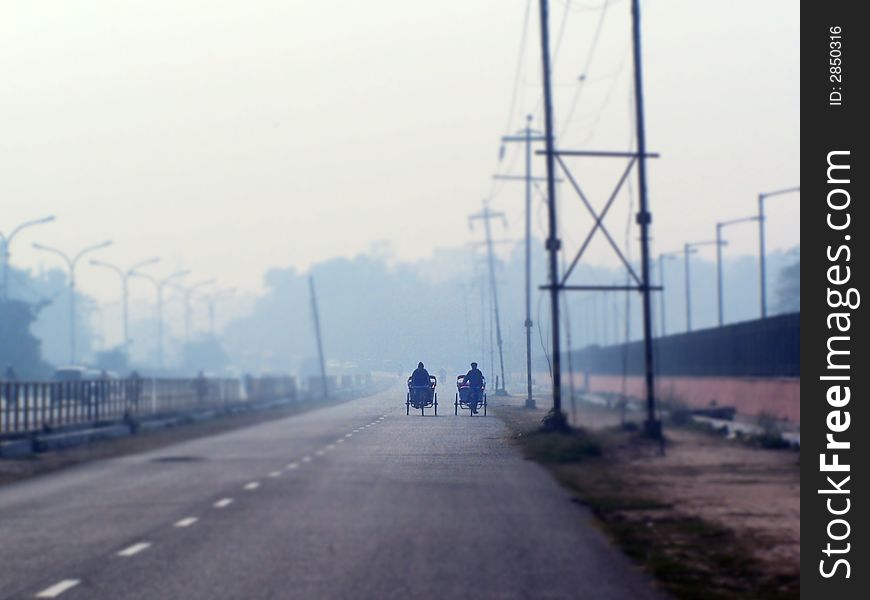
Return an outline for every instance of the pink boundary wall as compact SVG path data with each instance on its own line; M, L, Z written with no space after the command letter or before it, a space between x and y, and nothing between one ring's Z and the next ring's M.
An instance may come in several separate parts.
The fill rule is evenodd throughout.
M751 416L766 413L799 425L800 421L800 378L749 378L715 377L660 376L655 379L659 399L680 401L693 408L704 408L713 405L734 407L738 413ZM621 376L589 375L589 392L603 392L622 393L624 380ZM626 380L626 391L629 396L644 398L643 377L630 375ZM582 390L582 377L578 377L577 382Z

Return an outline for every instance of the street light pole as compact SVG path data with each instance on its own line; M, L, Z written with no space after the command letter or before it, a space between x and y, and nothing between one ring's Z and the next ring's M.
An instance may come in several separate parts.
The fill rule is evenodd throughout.
M218 300L225 298L234 294L237 288L231 288L224 290L215 292L205 297L208 307L209 329L210 338L214 339L216 335L215 320L215 306Z
M9 300L9 274L10 246L13 239L20 231L26 228L50 222L56 218L52 215L43 218L28 221L21 224L14 228L7 237L0 231L0 241L2 241L2 246L3 254L2 258L3 266L3 300Z
M111 239L98 244L86 247L81 250L71 258L69 255L58 249L36 243L33 244L33 248L55 254L64 260L69 270L69 288L70 292L69 305L70 313L69 317L70 333L70 362L73 366L76 362L76 349L75 318L76 314L75 307L75 289L76 285L75 270L79 260L86 254L103 248L112 244Z
M722 240L722 230L724 227L745 222L758 220L758 216L752 216L720 222L716 224L717 264L717 285L718 307L718 322L720 327L724 326L724 302L723 298L724 292L723 272L722 263L722 246L727 245L727 241Z
M665 276L664 263L665 259L676 259L678 255L682 254L682 251L673 251L671 252L661 253L658 258L659 262L659 273L661 290L660 303L661 335L662 337L666 336L666 321L665 298L666 289L665 284Z
M194 291L205 286L213 284L216 280L213 278L199 282L191 286L186 288L174 285L175 288L182 292L184 297L185 309L185 344L188 344L190 340L191 306L190 298Z
M161 370L164 366L163 339L163 289L167 285L174 279L185 276L191 272L188 270L180 270L162 279L158 279L150 275L133 270L130 274L132 276L137 276L151 281L156 290L157 308L157 354L158 366Z
M794 187L771 192L761 193L758 196L758 215L759 229L760 289L760 310L762 318L766 318L767 314L766 289L766 261L765 238L765 226L764 199L774 196L797 192L799 193L801 187Z
M684 245L685 275L686 309L686 318L687 332L691 332L691 302L690 269L690 254L695 253L697 247L717 244L716 240L688 243Z
M129 360L129 344L128 313L129 307L128 303L129 293L129 277L139 268L159 262L159 258L156 257L137 263L125 271L113 264L98 260L93 260L89 261L91 265L107 268L119 275L122 285L123 340L123 346L125 355Z

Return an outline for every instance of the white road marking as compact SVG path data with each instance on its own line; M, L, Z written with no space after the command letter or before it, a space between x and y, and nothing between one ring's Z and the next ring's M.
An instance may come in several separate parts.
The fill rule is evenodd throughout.
M347 433L349 434L345 434L345 438L349 438L352 437L353 433Z
M336 439L336 444L340 444L344 443L345 440L343 439L338 439L337 441Z
M259 483L259 482L254 481L256 482L251 482L247 483L244 487L245 490L250 490L248 491L254 490L258 488L260 484Z
M181 519L173 525L178 528L184 528L194 524L198 519L195 517L186 517L188 518Z
M323 456L325 453L325 451L323 450L319 450L315 452L315 455L319 456Z
M312 460L311 456L306 456L302 458L303 463L304 462L311 462Z
M48 588L38 593L35 597L38 598L56 598L66 591L76 586L80 583L80 580L70 579L63 580Z
M326 446L326 450L331 450L335 448L335 444L330 444Z
M214 503L214 507L217 508L224 508L229 505L233 502L233 498L224 498Z
M289 463L286 467L286 469L290 470L291 469L295 469L299 467L298 463L292 462L294 463Z
M282 472L278 471L274 471L270 473L269 472L269 477L275 478L280 476Z
M148 542L142 542L133 545L125 549L118 552L117 555L123 557L130 557L135 555L143 551L152 545Z

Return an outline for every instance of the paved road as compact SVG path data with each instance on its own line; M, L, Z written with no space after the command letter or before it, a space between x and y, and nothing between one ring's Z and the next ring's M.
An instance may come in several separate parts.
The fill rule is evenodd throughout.
M519 598L661 599L646 578L609 544L587 515L540 467L522 459L506 442L506 427L496 418L405 416L399 388L380 395L151 452L90 464L0 489L0 598L143 599Z

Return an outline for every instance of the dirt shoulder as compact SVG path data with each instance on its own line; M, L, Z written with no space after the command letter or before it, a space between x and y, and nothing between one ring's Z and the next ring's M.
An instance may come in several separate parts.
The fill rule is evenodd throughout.
M193 439L217 434L291 416L319 408L336 404L341 402L306 401L265 410L247 413L220 416L210 420L180 425L162 430L117 439L100 441L61 451L46 452L19 459L0 459L0 486L42 475L87 462L138 453Z
M625 552L655 575L675 597L689 599L780 599L799 598L800 485L798 452L761 450L708 433L672 427L666 429L667 445L663 456L658 445L620 426L620 413L588 405L577 406L576 421L585 427L568 434L539 433L538 426L545 412L501 404L493 412L508 424L514 440L529 458L541 462L601 519L602 526Z

